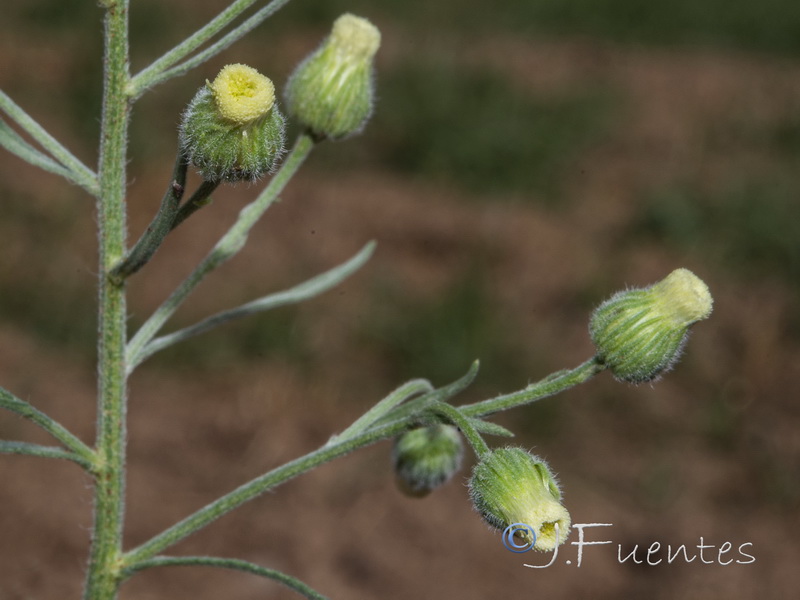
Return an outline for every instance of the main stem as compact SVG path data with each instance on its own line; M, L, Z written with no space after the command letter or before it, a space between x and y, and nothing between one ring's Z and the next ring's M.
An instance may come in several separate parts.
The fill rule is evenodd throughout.
M125 254L125 179L127 130L129 114L129 99L125 91L129 81L128 33L128 0L105 0L104 92L99 165L98 171L101 190L98 206L99 247L98 400L96 448L100 462L95 481L94 525L90 558L84 594L84 600L112 600L116 598L120 580L120 563L124 504L126 418L125 315L125 285L113 283L108 275L110 270Z

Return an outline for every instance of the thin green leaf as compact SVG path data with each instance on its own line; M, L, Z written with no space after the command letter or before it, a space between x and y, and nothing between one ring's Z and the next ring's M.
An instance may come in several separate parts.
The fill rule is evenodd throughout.
M394 409L378 421L381 423L393 422L408 418L409 416L421 413L436 402L445 402L465 389L469 386L477 375L479 368L479 361L477 360L471 364L470 368L466 374L457 380L447 385L425 394Z
M360 434L397 406L409 399L424 392L431 392L435 390L429 381L422 379L416 379L403 384L380 401L340 434L332 437L328 444L330 445Z
M33 422L46 431L72 451L86 463L91 465L94 460L94 451L56 421L26 402L18 398L3 388L0 388L0 408L4 408L21 416Z
M65 168L29 144L15 131L4 121L0 119L0 145L10 152L29 163L42 169L47 171L71 179L71 173Z
M515 437L514 433L506 428L495 423L484 421L477 418L471 417L467 419L470 423L478 432L490 435L506 437Z
M153 354L167 347L231 321L279 307L298 303L314 297L336 286L365 264L374 251L375 243L370 241L360 252L346 262L328 271L314 277L290 289L269 295L235 308L214 315L196 324L153 340L137 355L129 355L129 370L133 369Z
M28 134L47 151L51 154L53 158L65 168L65 173L46 169L52 172L57 172L82 187L94 196L99 195L99 186L96 174L90 169L54 138L7 95L0 90L0 110L4 111L16 124ZM33 163L44 168L41 164ZM39 152L30 147L35 152Z
M126 577L130 577L135 572L154 567L173 566L207 566L242 571L271 579L280 583L311 600L327 600L327 598L314 590L309 586L298 579L282 572L272 569L266 568L244 560L217 557L197 556L171 557L160 556L135 563L127 567L123 572Z
M237 0L203 27L155 61L131 79L131 97L137 97L150 88L169 79L183 74L219 53L241 38L285 5L290 0L274 0L253 15L210 47L180 64L179 63L219 33L255 3L258 0Z
M0 453L25 455L48 458L55 458L68 460L77 463L85 469L90 471L94 467L91 463L74 453L57 447L42 446L37 444L22 442L0 440Z

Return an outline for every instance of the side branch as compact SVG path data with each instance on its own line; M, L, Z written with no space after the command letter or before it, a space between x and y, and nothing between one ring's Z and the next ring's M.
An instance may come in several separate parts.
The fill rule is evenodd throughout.
M149 541L125 554L123 558L123 569L151 558L163 550L171 546L243 504L289 480L327 462L345 455L355 450L394 436L404 431L409 425L405 422L393 422L331 446L325 446L302 457L288 463L254 479L208 505L154 537Z
M149 541L125 554L122 559L123 570L153 557L162 551L245 503L295 477L360 448L396 436L415 424L417 415L432 403L445 400L469 385L478 370L475 362L468 373L458 380L399 407L395 410L405 409L411 404L417 403L416 411L384 424L375 424L367 430L343 439L331 442L312 452L259 476L206 506L154 537ZM398 389L412 392L426 387L422 380L415 380ZM419 404L420 399L426 402Z
M211 251L194 270L146 321L128 344L127 353L128 357L137 357L205 276L238 253L245 244L253 226L275 201L313 148L315 143L308 134L302 134L298 138L294 148L268 185L255 200L243 208L233 226L224 234Z

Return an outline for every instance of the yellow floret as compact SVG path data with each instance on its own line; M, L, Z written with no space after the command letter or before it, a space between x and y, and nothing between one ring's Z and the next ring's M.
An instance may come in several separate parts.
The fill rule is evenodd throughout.
M238 64L232 64L224 67L210 86L217 107L222 117L232 122L243 125L251 122L267 114L274 104L275 98L275 88L271 80L249 66Z

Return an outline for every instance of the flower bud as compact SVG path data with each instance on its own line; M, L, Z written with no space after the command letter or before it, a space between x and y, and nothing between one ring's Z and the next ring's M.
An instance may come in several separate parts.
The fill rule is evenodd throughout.
M590 334L598 352L598 359L609 367L616 378L632 383L652 381L675 364L688 337L688 330L692 324L709 316L712 309L713 300L706 284L687 269L677 269L660 282L644 289L635 289L619 292L596 309L590 321Z
M349 14L343 14L334 23L331 33L319 48L298 65L287 83L285 95L289 112L318 138L340 138L358 133L362 129L372 112L374 91L373 72L373 58L380 46L380 31L366 19Z
M207 82L196 94L184 114L180 129L180 138L182 150L188 159L198 168L205 179L214 182L222 180L230 181L253 180L273 170L284 149L284 120L275 103L275 92L273 82L251 67L233 63L223 68L212 83Z
M560 504L561 494L555 478L544 461L520 448L507 447L493 450L483 456L474 469L469 483L471 499L475 508L488 524L502 531L514 524L525 524L534 532L536 540L525 540L533 544L533 548L542 551L553 550L567 539L571 522L569 512ZM518 535L529 536L526 529L519 529Z
M392 457L399 487L408 495L421 497L426 495L434 489L449 480L460 467L463 450L463 446L459 432L454 426L443 424L437 424L411 430L397 437L394 443Z

